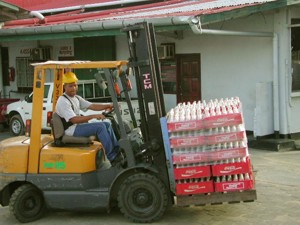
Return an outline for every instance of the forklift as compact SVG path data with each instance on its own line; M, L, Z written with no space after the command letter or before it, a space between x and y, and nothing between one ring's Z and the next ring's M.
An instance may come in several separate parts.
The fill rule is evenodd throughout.
M183 206L219 202L219 195L212 198L208 196L176 196L174 188L174 178L169 174L173 165L170 162L170 152L166 150L162 131L161 120L166 114L163 97L163 91L153 25L146 22L126 27L122 30L127 34L130 57L128 61L50 61L34 64L33 107L32 119L30 123L30 136L19 136L3 140L0 144L0 205L8 207L17 220L23 223L30 222L41 218L47 209L75 211L96 211L102 209L109 210L117 205L126 218L134 222L147 223L155 221L162 217L167 209L175 203ZM53 129L52 134L41 134L44 87L46 76L52 73L54 79L53 112L59 96L63 94L62 76L65 70L91 69L103 69L114 107L114 112L120 134L119 143L126 159L115 166L110 165L100 142L86 138L77 138L65 137L63 132L57 133L54 115L52 119ZM132 120L132 128L128 129L123 120L118 105L118 92L116 91L115 74L119 76L121 83L121 91L127 103ZM128 70L132 70L135 77L140 111L140 126L138 126L131 103L130 90L128 83ZM256 192L240 193L234 200L253 200L256 196ZM96 76L97 81L101 85L102 79ZM223 197L222 201L230 200Z

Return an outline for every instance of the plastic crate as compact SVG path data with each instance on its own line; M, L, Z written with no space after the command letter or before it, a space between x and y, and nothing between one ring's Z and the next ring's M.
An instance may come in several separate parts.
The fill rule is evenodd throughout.
M238 148L223 150L216 151L210 152L209 157L210 161L212 161L212 162L224 160L236 158L242 158L248 156L248 149L245 147L241 148Z
M250 180L236 181L219 182L215 182L214 184L214 188L215 192L230 192L237 191L250 190L254 188L254 181L252 178L252 174Z
M219 176L235 174L241 174L248 173L252 172L251 162L249 158L250 157L246 157L246 160L241 162L229 163L214 165L211 166L213 176Z
M245 133L244 131L240 131L238 132L224 133L220 134L205 136L186 136L174 138L170 139L170 146L173 148L191 147L195 146L204 145L209 145L221 143L230 142L241 141L247 137L245 137Z
M248 155L248 151L246 147L242 148L236 148L224 150L205 152L190 153L174 154L172 156L172 160L174 164L185 164L190 163L209 162L213 162L218 161L235 158L242 158Z
M202 182L194 182L186 183L176 184L176 194L179 195L190 195L204 193L210 193L214 192L214 186L213 181L206 181Z
M209 177L212 175L211 172L211 167L209 166L195 166L193 167L188 167L178 168L174 168L174 173L175 179L185 179L196 178Z
M201 120L195 120L179 122L168 122L168 131L171 132L176 132L180 131L193 130L206 129L219 127L226 126L230 126L242 124L243 122L242 114L240 113L236 113L232 114L222 115L208 117Z

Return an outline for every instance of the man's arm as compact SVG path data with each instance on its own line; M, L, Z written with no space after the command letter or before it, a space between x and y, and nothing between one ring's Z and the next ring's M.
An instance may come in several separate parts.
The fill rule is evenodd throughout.
M99 119L97 120L104 119L105 117L105 116L101 114L95 114L91 115L81 116L76 116L72 117L69 121L70 121L74 124L86 123L87 122L92 119Z
M113 108L113 104L96 104L95 103L91 104L88 108L88 109L96 111L101 111L106 110L111 111Z
M92 119L99 119L97 120L105 119L105 116L101 114L91 114L93 115L80 116L76 116L71 118L70 121L75 124L84 123L85 123ZM93 103L87 108L94 111L100 111L107 110L111 111L113 108L113 104L99 104Z

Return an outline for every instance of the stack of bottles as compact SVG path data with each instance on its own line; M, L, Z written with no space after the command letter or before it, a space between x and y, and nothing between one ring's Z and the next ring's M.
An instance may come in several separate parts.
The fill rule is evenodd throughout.
M168 112L167 119L167 123L169 138L172 154L172 158L176 183L176 194L181 195L217 192L240 191L254 188L254 183L250 158L248 152L245 130L242 113L242 106L238 97L232 98L210 100L208 103L199 101L191 103L183 103L179 104Z

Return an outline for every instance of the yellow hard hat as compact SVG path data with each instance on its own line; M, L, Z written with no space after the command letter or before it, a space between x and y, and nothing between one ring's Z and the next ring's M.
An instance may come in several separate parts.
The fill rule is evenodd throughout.
M78 81L78 79L76 75L72 72L68 72L64 74L63 77L63 83L73 83Z

